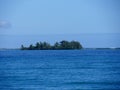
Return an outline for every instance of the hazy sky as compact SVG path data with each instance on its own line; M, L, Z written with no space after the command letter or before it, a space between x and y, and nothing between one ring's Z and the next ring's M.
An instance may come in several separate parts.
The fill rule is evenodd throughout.
M20 44L37 42L37 40L41 40L40 37L44 40L53 41L57 41L56 37L60 38L59 39L59 41L62 34L62 39L66 39L73 40L75 39L80 41L84 41L85 47L119 47L120 45L120 39L119 41L120 35L120 0L0 0L0 48L7 47L7 48L12 47L16 47L20 46ZM91 39L94 39L93 43ZM99 43L101 45L98 45L98 41ZM76 33L77 37L75 38ZM41 35L45 35L46 36L41 36ZM92 35L94 35L94 38L93 37ZM54 36L51 38L49 37ZM11 39L14 38L15 40ZM17 38L20 37L22 38ZM31 42L29 41L32 40ZM105 43L108 42L110 43ZM93 45L91 44L94 43ZM113 44L108 44L111 43Z

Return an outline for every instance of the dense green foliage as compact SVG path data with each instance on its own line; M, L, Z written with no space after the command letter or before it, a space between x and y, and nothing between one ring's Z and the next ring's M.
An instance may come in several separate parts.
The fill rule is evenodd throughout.
M34 45L30 44L32 45L29 45L29 47L23 47L25 46L21 45L21 50L63 50L76 49L82 49L82 45L77 41L73 41L69 42L69 41L64 40L60 42L57 42L53 45L48 44L50 43L44 42L38 42Z

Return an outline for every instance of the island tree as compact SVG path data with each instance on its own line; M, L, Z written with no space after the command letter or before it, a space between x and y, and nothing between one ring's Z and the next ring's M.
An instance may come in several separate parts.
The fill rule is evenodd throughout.
M29 45L29 47L24 47L22 44L21 46L21 50L65 50L78 49L82 49L83 48L81 44L79 43L81 42L75 41L69 41L71 42L64 40L63 40L59 42L55 42L55 43L56 44L52 45L47 42L38 42L34 45L30 44L32 45Z

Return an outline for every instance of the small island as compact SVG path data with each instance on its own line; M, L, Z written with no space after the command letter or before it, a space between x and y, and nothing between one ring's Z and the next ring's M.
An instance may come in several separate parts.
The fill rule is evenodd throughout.
M32 44L27 47L23 47L25 46L21 45L21 50L72 50L76 49L74 50L82 49L83 48L81 44L79 43L81 42L75 41L70 41L70 42L66 40L63 40L59 42L55 42L54 45L49 44L51 43L45 42L38 42L34 45Z

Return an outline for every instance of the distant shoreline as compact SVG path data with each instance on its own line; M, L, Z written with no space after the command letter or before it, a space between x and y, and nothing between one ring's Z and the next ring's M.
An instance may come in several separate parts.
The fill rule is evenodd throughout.
M119 50L120 48L84 48L80 49L60 49L63 50L83 50L88 49L91 50L89 49L94 50ZM0 48L0 50L22 50L19 48ZM52 49L51 48L51 50L52 50ZM42 51L42 50L41 49L41 51Z

